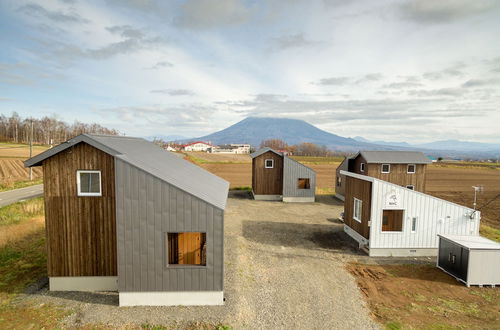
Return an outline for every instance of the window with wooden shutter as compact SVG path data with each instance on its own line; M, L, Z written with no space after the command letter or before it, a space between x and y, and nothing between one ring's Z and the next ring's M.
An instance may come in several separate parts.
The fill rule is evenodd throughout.
M182 232L180 233L167 233L167 245L168 265L199 265L206 266L206 233L196 232Z

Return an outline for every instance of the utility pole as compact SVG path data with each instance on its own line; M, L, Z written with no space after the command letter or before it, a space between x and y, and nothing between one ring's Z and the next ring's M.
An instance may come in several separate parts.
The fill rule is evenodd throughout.
M33 137L33 120L31 117L30 130L30 142L29 140L30 153L29 157L31 158L32 157L32 153ZM33 177L33 170L31 166L29 169L29 180L32 181Z

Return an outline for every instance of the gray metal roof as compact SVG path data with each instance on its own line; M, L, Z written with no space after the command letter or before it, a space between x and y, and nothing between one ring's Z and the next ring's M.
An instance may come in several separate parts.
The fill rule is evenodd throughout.
M433 162L421 152L415 151L360 151L359 154L361 154L367 163L378 163L401 164L428 164Z
M485 250L483 249L492 250L490 249L496 250L500 250L500 243L490 240L481 236L468 236L450 235L438 234L438 236L442 237L456 243L469 249L478 249Z
M81 142L87 143L142 170L199 198L221 209L225 208L229 186L229 183L221 178L165 150L153 143L140 138L104 135L82 134L42 153L25 161L24 163L26 167L37 166L41 165L43 160L48 158L68 148Z
M254 158L259 156L269 151L270 151L280 156L282 156L284 155L280 152L274 150L274 149L267 147L266 147L259 150L254 152L255 153L250 154L251 157Z

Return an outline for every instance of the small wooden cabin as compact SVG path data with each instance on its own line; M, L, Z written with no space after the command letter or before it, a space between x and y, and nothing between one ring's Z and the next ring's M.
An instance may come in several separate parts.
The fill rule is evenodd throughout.
M285 155L270 148L263 148L250 155L252 158L252 191L253 195L256 200L281 200L285 202L315 202L315 194L316 174L312 169L292 159Z
M336 170L336 195L339 199L344 200L346 178L339 172L346 171L376 178L402 186L415 191L425 192L426 168L427 164L433 162L421 152L411 151L360 151L355 155L350 157L346 157Z
M346 171L339 172L345 176L344 231L357 241L359 245L367 250L370 256L436 256L438 252L438 234L443 234L467 236L477 236L479 232L480 218L480 213L472 209L388 182L372 177Z
M224 180L182 159L143 139L129 137L82 134L26 161L25 166L43 166L49 286L52 291L119 291L120 306L145 305L210 305L223 303L223 236L224 214L229 184Z

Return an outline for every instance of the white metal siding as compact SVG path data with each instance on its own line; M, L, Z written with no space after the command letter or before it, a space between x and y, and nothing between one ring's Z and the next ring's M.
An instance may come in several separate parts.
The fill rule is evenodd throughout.
M372 182L372 202L370 236L370 248L438 248L438 234L469 235L478 235L480 218L480 213L476 212L472 220L469 217L473 210L444 200L376 179ZM385 196L394 190L399 196L401 209L404 209L403 232L382 232L382 212L384 208ZM418 217L416 232L411 232L411 225L412 217Z

